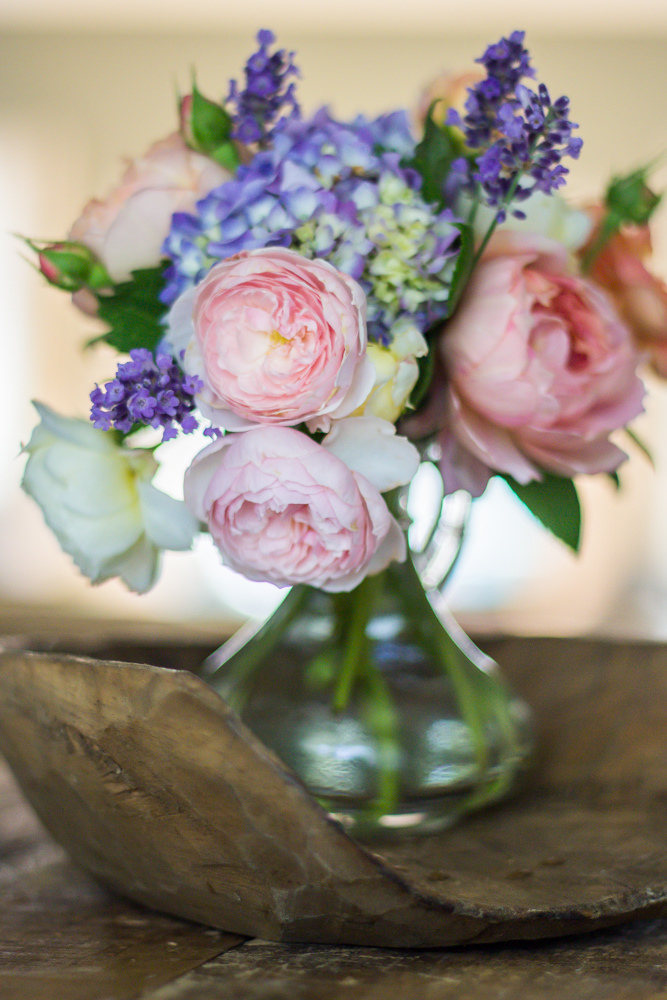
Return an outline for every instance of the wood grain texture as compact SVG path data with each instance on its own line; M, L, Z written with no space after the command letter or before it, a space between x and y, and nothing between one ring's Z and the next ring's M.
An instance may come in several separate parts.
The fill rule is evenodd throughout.
M4 1000L135 1000L220 1000L221 996L244 1000L379 1000L394 996L418 1000L561 1000L654 1000L667 995L667 920L647 921L565 940L429 951L284 945L255 940L238 945L238 939L181 923L126 903L98 888L84 874L62 859L62 850L50 843L51 858L45 860L44 850L50 844L0 762L0 851L6 860L0 891L0 994ZM24 839L18 853L4 849L17 843L11 832L31 829L30 844ZM217 956L200 965L211 946Z
M667 996L667 921L655 921L560 941L429 951L416 951L288 945L254 941L221 956L182 978L145 995L141 1000L218 1000L223 997L245 1000L396 1000L658 1000Z
M0 757L0 901L6 888L29 871L64 856L62 848L58 847L46 833L32 810L28 809L4 761Z
M8 1000L127 1000L179 977L244 939L143 909L106 891L68 860L63 850L50 838L22 798L4 762L0 758L0 998Z
M441 835L374 852L355 843L333 824L271 753L259 744L213 692L192 675L151 666L8 650L0 656L0 745L45 824L73 857L109 885L140 902L237 933L281 940L416 947L548 936L586 931L639 916L653 917L667 910L666 788L667 740L664 723L667 657L664 646L597 643L574 640L510 640L486 644L537 711L542 753L522 795Z
M64 858L38 866L18 877L10 887L3 887L0 920L0 995L5 1000L130 1000L145 990L159 986L185 974L240 941L238 937L141 909L107 892Z

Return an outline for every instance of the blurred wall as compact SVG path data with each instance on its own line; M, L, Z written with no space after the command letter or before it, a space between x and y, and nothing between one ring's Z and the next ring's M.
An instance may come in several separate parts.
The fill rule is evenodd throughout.
M71 308L66 296L47 287L19 256L21 249L12 232L48 239L62 237L89 197L104 194L120 175L122 156L134 156L175 127L175 93L187 90L193 69L202 92L222 96L252 49L252 31L184 34L38 32L32 29L0 35L0 258L0 334L5 364L0 406L0 607L39 605L121 617L222 620L227 614L217 561L208 552L169 555L162 581L150 595L138 599L113 582L92 589L58 547L34 505L19 490L22 462L17 456L35 421L29 402L34 397L69 415L85 415L91 386L113 374L114 358L103 350L81 353L80 346L94 328ZM624 491L616 496L604 481L584 483L586 545L576 560L499 497L479 509L452 593L453 604L477 623L530 631L563 632L607 628L667 636L667 524L664 514L667 489L667 391L654 382L640 430L655 450L657 475L637 453L623 469ZM632 37L550 37L544 30L527 39L536 67L554 97L567 92L585 144L581 161L574 166L568 196L581 201L599 194L609 175L641 164L667 149L667 38L645 26L645 34ZM466 69L496 34L425 33L354 35L347 24L347 34L282 32L279 43L297 51L301 69L300 98L306 112L326 102L341 116L414 105L424 84L439 71ZM667 276L667 215L662 211L657 232L657 266ZM657 180L667 187L667 171L661 165Z

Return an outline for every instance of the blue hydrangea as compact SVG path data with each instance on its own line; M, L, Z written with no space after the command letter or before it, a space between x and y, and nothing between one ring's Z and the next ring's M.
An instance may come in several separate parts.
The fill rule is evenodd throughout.
M249 164L241 166L233 179L214 190L198 203L196 214L176 214L163 250L172 262L167 271L163 300L168 304L203 277L215 262L242 251L278 245L292 247L308 257L322 257L359 281L368 296L369 334L384 343L391 341L391 329L398 316L407 314L423 329L447 315L447 301L458 235L451 213L427 204L420 195L420 177L400 163L415 150L405 113L397 113L372 120L359 117L349 124L338 123L323 108L309 120L287 121L274 133L272 147L256 154Z
M456 256L455 245L458 235L450 211L439 212L424 202L414 184L414 178L395 163L384 163L377 179L355 178L348 183L348 200L342 204L348 215L323 212L295 231L293 246L308 257L324 256L335 266L358 280L366 292L368 328L370 337L386 344L392 340L392 329L401 316L409 316L422 331L446 316L450 282Z

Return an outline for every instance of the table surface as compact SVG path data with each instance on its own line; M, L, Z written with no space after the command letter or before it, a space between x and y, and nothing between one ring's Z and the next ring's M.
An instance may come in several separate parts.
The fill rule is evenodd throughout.
M281 944L243 938L155 913L112 895L77 868L45 832L23 798L7 768L0 762L0 999L7 1000L201 1000L226 997L236 1000L336 1000L388 1000L483 1000L652 1000L667 997L667 919L637 922L583 936L547 941L422 951Z

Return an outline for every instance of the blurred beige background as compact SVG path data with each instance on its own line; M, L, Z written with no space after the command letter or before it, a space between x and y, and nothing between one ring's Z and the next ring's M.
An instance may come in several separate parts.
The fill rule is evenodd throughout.
M89 197L104 194L120 175L123 156L134 156L175 127L175 92L188 89L192 69L204 94L224 96L230 77L240 75L258 27L273 27L283 46L297 51L302 74L300 97L305 112L327 102L342 117L361 111L371 114L415 103L423 86L440 70L466 70L488 43L518 27L525 27L535 66L555 97L567 92L585 144L582 159L574 168L568 196L581 201L600 193L610 173L625 171L667 151L667 3L640 0L623 8L602 3L542 5L514 2L433 3L421 0L405 5L341 2L335 5L249 2L230 15L223 4L197 0L175 7L147 0L117 0L113 6L0 0L0 333L4 365L0 401L0 602L6 616L34 606L116 618L223 623L266 600L263 591L244 591L235 611L229 611L229 593L236 601L241 589L204 545L195 554L170 554L159 587L140 599L113 582L93 589L56 545L35 506L20 493L20 444L28 439L35 417L28 401L35 397L70 415L85 415L91 386L113 374L113 357L100 351L81 354L80 345L95 329L23 262L13 232L48 239L62 237ZM451 603L465 621L486 627L550 633L600 631L667 636L667 387L653 381L639 430L654 450L657 473L636 453L622 470L623 492L617 496L604 480L584 483L585 545L577 560L500 495L492 496L475 510L468 543L452 586ZM667 277L667 209L661 210L656 231L656 268ZM663 164L655 176L667 188L667 170Z

